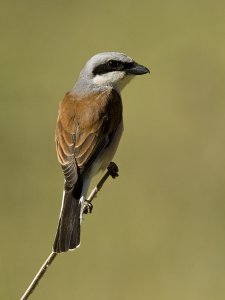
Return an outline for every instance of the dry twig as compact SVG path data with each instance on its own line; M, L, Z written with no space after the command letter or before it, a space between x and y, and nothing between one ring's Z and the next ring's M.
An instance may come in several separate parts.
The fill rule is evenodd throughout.
M91 192L84 205L84 207L83 211L90 212L89 210L89 206L93 200L94 198L100 190L105 182L108 178L110 176L112 176L112 178L116 178L118 175L118 168L116 164L112 162L111 162L108 168L107 167L107 171L102 178ZM38 284L39 282L46 272L48 268L52 263L55 259L58 253L54 252L51 252L47 259L39 270L38 272L27 289L23 295L20 299L21 300L27 300Z

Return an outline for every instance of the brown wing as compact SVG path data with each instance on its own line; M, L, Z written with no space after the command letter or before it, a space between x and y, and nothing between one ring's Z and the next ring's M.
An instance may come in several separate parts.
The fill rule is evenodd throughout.
M59 113L56 130L56 146L58 158L59 161L62 166L66 181L69 185L73 185L77 181L78 175L88 169L100 151L109 144L122 118L122 103L119 95L116 91L112 90L110 91L92 94L87 97L79 98L76 96L67 93L65 97L61 103Z

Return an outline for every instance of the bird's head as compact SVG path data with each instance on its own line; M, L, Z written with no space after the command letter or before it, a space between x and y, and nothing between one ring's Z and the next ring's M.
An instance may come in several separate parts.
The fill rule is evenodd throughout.
M80 74L77 87L82 85L84 88L84 84L93 86L97 88L103 88L109 86L114 88L120 92L125 85L136 75L140 75L145 74L150 72L148 68L137 63L131 58L126 55L122 53L116 52L104 52L95 55L86 63Z

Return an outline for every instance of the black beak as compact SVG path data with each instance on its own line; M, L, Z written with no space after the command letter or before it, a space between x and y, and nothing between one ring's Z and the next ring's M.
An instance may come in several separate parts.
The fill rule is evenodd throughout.
M146 67L142 65L140 65L136 63L130 68L127 68L126 71L127 74L138 75L142 75L148 73L150 73L150 70Z

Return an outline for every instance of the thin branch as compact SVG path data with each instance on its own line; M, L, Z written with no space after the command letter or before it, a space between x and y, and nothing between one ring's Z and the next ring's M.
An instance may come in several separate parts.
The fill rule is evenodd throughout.
M83 210L84 212L87 205L88 202L89 203L91 203L97 194L101 189L105 182L108 178L110 176L114 179L119 176L118 172L119 172L117 165L113 162L111 162L108 167L107 170L107 171L103 176L96 186L91 192L89 196L86 200L86 202L87 202L84 206Z
M47 270L47 269L51 264L54 260L56 258L57 254L56 252L51 252L51 253L38 272L29 286L21 298L21 300L25 300L28 299L28 298L34 290L38 284L40 280L43 276Z
M23 295L20 299L21 300L27 300L31 294L35 289L42 278L46 272L48 268L52 263L55 259L58 253L54 252L51 252L51 253L46 260L40 269ZM112 162L111 162L108 168L107 167L107 171L103 176L96 186L91 192L84 205L83 211L87 210L88 212L88 203L91 203L97 194L101 189L103 185L110 175L112 178L116 178L118 175L118 168L116 164Z

